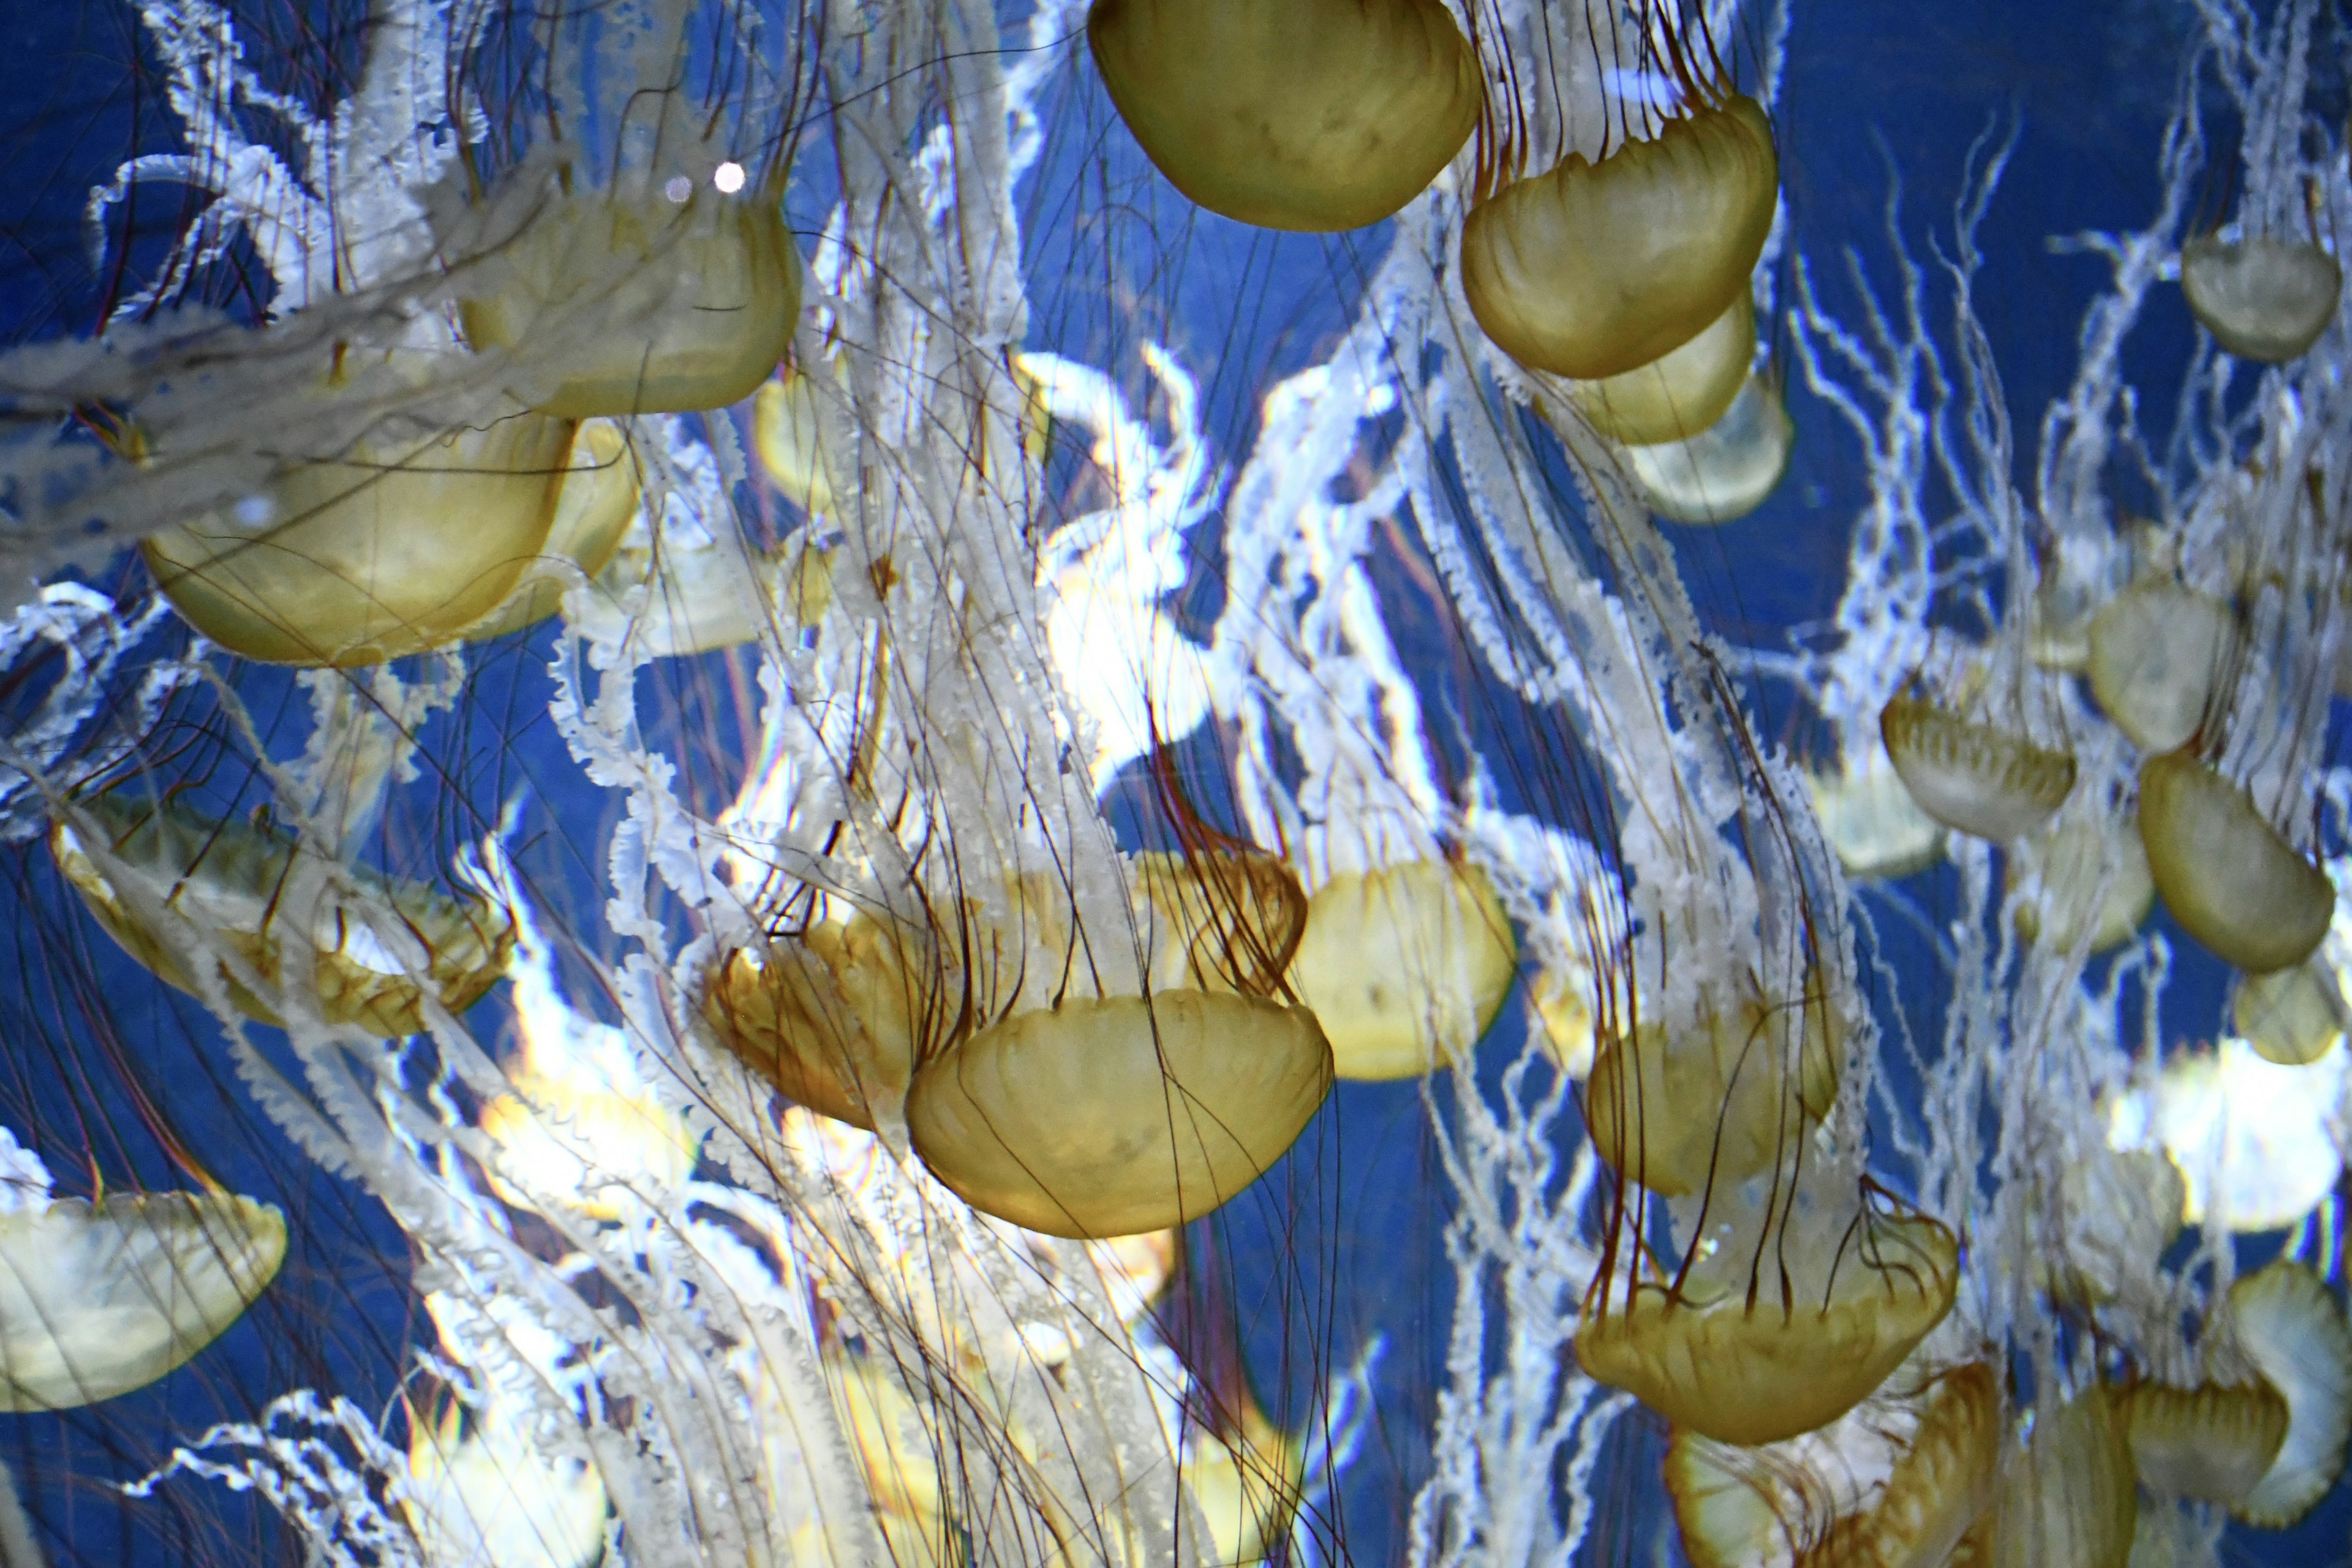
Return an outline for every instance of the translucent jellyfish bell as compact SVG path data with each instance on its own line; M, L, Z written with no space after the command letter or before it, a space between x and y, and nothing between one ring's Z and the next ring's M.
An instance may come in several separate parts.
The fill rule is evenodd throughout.
M344 451L290 464L247 502L152 533L140 547L159 588L191 626L231 652L265 662L353 668L453 642L509 598L546 547L572 428L562 420L524 413L477 427L418 437L369 436Z
M2298 1223L2334 1190L2344 1167L2331 1123L2335 1106L2342 1095L2348 1058L2341 1046L2305 1067L2282 1067L2264 1061L2242 1040L2224 1039L2212 1051L2190 1050L2176 1054L2153 1083L2119 1095L2107 1108L2108 1142L2116 1149L2150 1149L2168 1153L2188 1186L2184 1221L2249 1233L2282 1228Z
M528 567L512 595L488 618L467 631L469 639L487 639L523 628L559 612L563 594L575 583L572 569L593 581L611 563L637 511L642 488L639 471L621 426L609 419L584 420L578 426L541 555Z
M110 1194L95 1205L82 1199L37 1200L0 1215L0 1408L16 1412L71 1408L118 1396L160 1379L212 1342L241 1316L277 1274L288 1243L284 1215L273 1206L228 1194Z
M1979 1521L1957 1560L1980 1564L2066 1563L2077 1568L2125 1568L2133 1539L2138 1507L2129 1445L2111 1389L2095 1382L2063 1401L2053 1395L2037 1408L2029 1439L2005 1455L1991 1509Z
M2218 685L2225 681L2238 657L2238 633L2227 605L2169 578L2151 578L2134 584L2101 608L2089 623L2087 667L2092 689L2102 710L2146 753L2169 752L2188 742L2202 727Z
M2282 1529L2302 1518L2334 1487L2345 1469L2347 1437L2352 1436L2352 1329L2336 1297L2306 1266L2283 1258L2234 1282L2230 1292L2230 1316L2236 1344L2261 1377L2283 1395L2288 1409L2287 1431L2271 1467L2232 1509L2238 1518L2263 1528Z
M1087 25L1092 53L1112 102L1151 161L1187 197L1215 213L1262 227L1335 232L1388 218L1427 186L1468 140L1484 102L1478 62L1459 27L1439 0L1095 0Z
M1601 380L1575 384L1571 394L1579 409L1601 434L1630 446L1687 442L1711 428L1723 417L1747 383L1755 353L1755 316L1752 297L1744 289L1725 312L1698 334L1654 362Z
M1329 1038L1339 1077L1358 1079L1389 1079L1425 1073L1439 1064L1464 1060L1494 1018L1511 985L1517 961L1517 937L1483 870L1424 857L1364 871L1338 873L1310 897L1305 931L1291 968L1290 984Z
M2315 951L2329 929L2336 901L2329 877L2290 846L2245 791L2189 751L2150 757L2139 774L2139 822L2156 888L2175 920L2205 947L2238 968L2260 974L2300 963Z
M2193 313L2226 351L2239 357L2269 363L2284 363L2305 354L2334 318L2342 289L2342 272L2337 260L2318 244L2258 237L2231 243L2206 236L2183 245L2180 260L2180 283Z
M2242 1384L2201 1384L2190 1389L2151 1383L2134 1383L2121 1394L2121 1409L2139 1482L2158 1494L2235 1506L2244 1500L2273 1468L2287 1436L2290 1415L2287 1400L2268 1383L2258 1378Z
M1929 1379L1923 1389L1896 1397L1874 1397L1818 1431L1752 1449L1723 1444L1677 1430L1668 1448L1664 1472L1686 1553L1695 1568L1795 1568L1799 1564L1942 1565L1989 1502L2004 1423L2000 1386L1989 1364L1975 1362Z
M526 400L541 412L568 418L716 409L749 398L783 359L800 313L800 258L783 222L779 193L763 182L726 194L706 174L681 173L688 194L679 201L642 175L628 176L612 192L568 195L536 163L518 173L515 185L493 199L493 208L518 229L508 241L464 266L459 311L467 342L476 349L512 351L523 372Z
M2293 967L2265 974L2241 976L2231 1003L2233 1029L2265 1060L2282 1066L2305 1066L2320 1060L2347 1037L2347 1006L2337 973L2323 953Z
M1673 521L1694 524L1719 524L1739 520L1763 504L1784 476L1793 452L1795 428L1775 380L1751 373L1721 416L1696 435L1658 444L1627 447L1620 455L1652 511Z
M1595 163L1574 152L1546 174L1513 184L1471 211L1462 238L1463 289L1480 324L1498 346L1528 367L1590 382L1620 375L1668 355L1720 320L1746 289L1771 226L1778 201L1777 153L1770 121L1753 99L1729 93L1718 103L1668 121L1657 137L1627 142Z
M496 1412L468 1428L454 1405L436 1422L417 1421L411 1436L406 1485L400 1507L431 1568L454 1568L457 1564L496 1563L501 1568L587 1568L604 1553L609 1502L601 1473L593 1464L543 1450L522 1424Z
M77 811L103 831L107 865L93 857L74 825L60 821L50 837L57 864L100 923L127 952L172 986L200 994L176 945L151 922L150 909L173 912L247 964L266 987L309 989L328 1022L362 1026L390 1038L421 1030L425 985L454 1014L478 1001L503 973L515 936L507 914L478 898L458 899L365 870L335 867L289 837L236 822L215 823L183 806L103 795L79 800ZM233 1005L263 1023L281 1022L272 1005L224 964L219 972ZM357 904L330 886L337 876L358 887ZM316 959L306 974L297 967L305 946ZM385 945L388 938L415 946L405 955ZM132 879L131 897L113 879Z
M807 373L797 365L787 367L782 374L761 384L753 397L752 422L753 447L768 478L787 499L808 513L835 514L849 486L820 443L815 392ZM837 375L844 362L835 361Z
M2015 918L2020 936L2056 952L2070 952L2079 946L2095 954L2116 948L2132 939L2154 904L2155 883L2134 816L2092 811L2064 814L2040 831L2016 841L2004 872L2011 888L2030 888L2035 896L2017 902Z
M1809 790L1824 836L1848 877L1871 879L1904 878L1932 866L1943 858L1948 828L1921 810L1890 762L1880 755L1870 758L1858 769L1850 764L1835 775L1807 773Z
M1931 816L1957 830L1995 842L2006 842L2038 829L2053 816L2074 789L2077 766L2073 753L2040 746L2002 727L1969 719L1924 699L1899 696L1887 702L1880 716L1881 733L1890 760L1916 803Z

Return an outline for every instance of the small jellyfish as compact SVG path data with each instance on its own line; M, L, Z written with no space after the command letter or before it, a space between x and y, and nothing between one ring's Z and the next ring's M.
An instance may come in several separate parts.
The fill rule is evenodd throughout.
M278 830L212 821L181 805L101 795L78 801L73 816L100 836L92 846L70 819L58 822L49 842L58 867L101 926L132 956L176 989L203 994L185 965L184 930L217 943L266 989L258 994L238 970L224 961L217 971L232 1005L262 1023L281 1023L272 995L299 985L309 992L328 1023L363 1026L388 1037L416 1034L424 1026L422 1001L426 985L453 1014L474 1005L503 973L515 937L506 912L478 898L452 898L427 887L334 864ZM356 885L360 897L347 897L333 887L339 879ZM391 929L368 910L389 910Z
M1689 438L1624 447L1620 456L1651 510L1666 520L1691 524L1723 524L1743 518L1763 504L1783 478L1793 452L1795 429L1775 379L1751 373L1721 416Z
M2113 1390L2095 1382L2062 1402L2054 1394L2036 1410L2030 1437L2004 1454L1992 1504L1951 1560L1956 1568L2005 1568L2008 1564L2065 1563L2074 1568L2125 1568L2133 1540L2138 1507L2129 1445Z
M1631 447L1686 443L1712 428L1726 414L1748 383L1757 347L1753 298L1744 290L1717 321L1685 343L1652 362L1605 379L1572 384L1571 397L1579 410L1602 435Z
M2232 242L2208 236L2190 240L2181 247L2180 283L2195 317L2231 355L2262 363L2284 363L2304 355L2334 319L2342 289L2342 271L2337 260L2318 244L2259 237Z
M469 1423L454 1403L436 1419L414 1421L401 1510L430 1568L495 1562L501 1568L587 1568L604 1555L610 1502L600 1470L579 1458L548 1453L534 1440L527 1425L496 1408Z
M1969 719L1928 700L1897 695L1883 708L1879 724L1889 759L1916 804L1930 816L1956 830L1995 842L2006 842L2033 832L2050 820L2074 789L2078 766L2072 752L2045 747L1997 724Z
M1669 121L1654 139L1628 141L1595 163L1573 152L1549 173L1508 185L1468 214L1462 233L1463 289L1488 337L1524 366L1584 381L1601 381L1656 362L1720 321L1745 289L1771 226L1778 199L1778 164L1771 122L1752 98L1727 92Z
M1186 1432L1181 1467L1183 1479L1208 1527L1215 1555L1206 1561L1243 1568L1264 1562L1287 1535L1303 1490L1305 1455L1300 1445L1266 1417L1244 1390L1239 1418L1221 1432L1203 1423Z
M2228 605L2212 596L2167 577L2142 580L2103 606L2089 623L2087 665L2093 693L2105 715L2146 753L2169 752L2188 742L2204 725L2217 696L2223 700L2239 656L2239 636Z
M2014 899L2015 921L2021 938L2063 954L2081 947L2095 955L2129 942L2154 906L2155 884L2135 816L2126 813L2063 814L2044 827L2016 841L2004 872L2011 890L2031 889L2033 896Z
M2182 1220L2240 1232L2262 1232L2294 1225L2317 1206L2336 1185L2344 1167L2330 1120L2343 1089L2347 1057L2340 1047L2305 1067L2281 1067L2263 1059L2242 1040L2224 1038L2214 1050L2182 1050L2167 1063L2154 1083L2117 1096L2107 1105L2108 1142L2117 1150L2145 1150L2168 1155L2187 1187Z
M801 306L801 259L782 219L780 191L767 180L728 193L705 174L679 174L687 191L680 201L640 171L621 177L611 191L571 195L572 171L533 162L521 168L474 218L499 238L457 269L460 315L467 342L478 351L508 350L522 374L518 388L531 407L565 418L716 409L749 398L777 367L790 344ZM697 164L711 162L708 149L696 148Z
M2333 967L2322 953L2289 968L2264 974L2241 975L2231 1000L2232 1028L2265 1060L2284 1067L2305 1066L2320 1060L2346 1038L2347 1009L2342 989Z
M2139 770L2139 823L2156 889L2174 919L2209 950L2238 968L2258 974L2286 968L2308 958L2326 934L2335 910L2336 893L2327 875L2294 849L2250 795L2189 750L2151 756Z
M2305 1516L2335 1484L2345 1469L2347 1436L2352 1436L2352 1329L2337 1299L2307 1267L2283 1258L2235 1281L2229 1294L2229 1319L2237 1346L2260 1377L2283 1395L2289 1413L2285 1436L2271 1467L2232 1507L2236 1517L2262 1528L2283 1529Z
M1468 141L1485 101L1476 55L1440 0L1096 0L1087 17L1087 38L1106 89L1121 117L1152 162L1190 200L1223 216L1265 227L1309 232L1351 229L1389 217L1428 185Z
M614 421L600 418L581 422L574 437L569 463L563 473L542 555L527 568L514 593L492 616L467 631L468 639L486 639L521 629L559 612L563 595L575 582L571 568L593 581L611 564L637 510L643 485L625 433Z
M45 1184L0 1212L0 1408L14 1412L68 1409L110 1399L153 1383L192 1358L236 1322L276 1276L289 1239L283 1214L274 1206L227 1193L115 1194L97 1201L48 1198Z
M807 371L788 364L782 374L761 384L752 399L752 444L767 479L792 502L809 514L835 514L841 496L852 487L841 477L834 458L823 449L820 440L815 394ZM844 374L842 361L834 361L837 374Z
M192 626L227 650L258 661L307 666L356 667L418 652L457 640L509 597L546 549L572 427L567 422L522 413L487 425L419 437L372 434L348 449L289 463L248 503L163 528L140 546L159 589Z
M1517 960L1513 929L1483 870L1436 858L1421 858L1360 872L1340 872L1313 893L1289 979L1302 1003L1313 1010L1331 1045L1338 1075L1348 1079L1390 1079L1426 1073L1438 1065L1464 1060L1490 1025L1509 989Z
M2291 1413L2286 1399L2268 1383L2258 1378L2250 1382L2178 1387L2149 1382L2132 1383L2118 1397L2138 1482L2158 1495L2234 1506L2242 1502L2273 1467L2287 1436Z
M1857 768L1851 762L1836 775L1808 773L1806 783L1823 834L1847 876L1863 879L1898 879L1927 868L1943 859L1948 829L1919 808L1900 777L1880 752Z

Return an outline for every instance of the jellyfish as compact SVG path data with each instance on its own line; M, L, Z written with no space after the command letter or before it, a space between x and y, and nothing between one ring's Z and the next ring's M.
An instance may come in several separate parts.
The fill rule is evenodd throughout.
M1997 842L2018 838L2045 825L2074 788L2078 768L2071 752L2036 743L1994 725L1970 721L1946 708L1918 698L1897 697L1882 709L1880 723L1888 757L1914 799L1927 814L1956 830Z
M2248 792L2188 750L2151 757L2141 768L2139 817L2152 878L2170 913L2199 941L2238 967L2258 974L2285 969L2308 958L2325 937L2335 909L2335 889L2327 876L2294 849Z
M1323 0L1303 7L1250 0L1199 7L1152 0L1101 0L1087 13L1087 36L1095 65L1119 115L1152 162L1186 197L1224 216L1271 228L1312 231L1351 229L1388 217L1428 185L1467 141L1485 104L1478 58L1452 16L1433 0L1383 0L1366 7Z
M1736 521L1758 510L1780 484L1795 447L1795 431L1780 392L1769 378L1751 371L1719 417L1695 433L1654 444L1627 446L1622 458L1652 510L1664 519L1685 523L1723 523Z
M467 632L471 640L501 636L541 622L558 612L563 595L581 576L593 581L611 564L637 511L642 485L625 432L612 419L593 418L576 426L568 463L559 484L542 557L528 568L511 595L490 616Z

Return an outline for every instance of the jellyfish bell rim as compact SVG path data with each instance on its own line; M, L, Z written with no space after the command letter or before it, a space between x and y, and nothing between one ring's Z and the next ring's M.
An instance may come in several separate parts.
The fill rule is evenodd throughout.
M2138 818L2157 891L2175 921L2210 952L2247 973L2265 974L2307 960L2326 938L2334 916L2336 891L2326 874L2293 848L2258 808L2250 793L2212 768L2193 746L2148 757L2140 765Z
M2001 844L2045 826L2073 792L2079 769L2074 754L2041 746L1991 724L1962 717L1937 702L1897 693L1879 711L1879 730L1889 759L1915 801L1927 815L1958 832Z

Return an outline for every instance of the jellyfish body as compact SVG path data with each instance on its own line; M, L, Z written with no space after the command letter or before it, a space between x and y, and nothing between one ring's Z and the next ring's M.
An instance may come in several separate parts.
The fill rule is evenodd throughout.
M1090 48L1112 102L1151 161L1186 197L1213 212L1261 227L1336 232L1389 217L1428 185L1467 141L1484 102L1477 58L1439 0L1096 0L1087 20Z
M570 460L562 476L542 554L528 567L512 595L490 616L467 631L468 639L485 639L530 626L559 611L563 595L581 575L593 581L611 563L638 509L642 485L625 433L612 420L598 418L581 422L573 438Z
M2180 279L2183 290L2197 319L2230 353L2262 363L2284 363L2303 356L2333 320L2342 289L2342 272L2336 258L2317 244L2258 237L2231 243L2208 236L2187 242L2180 254Z
M2326 875L2293 849L2259 810L2250 795L2188 751L2151 757L2140 769L2139 820L2153 879L2170 914L2198 941L2224 960L2254 974L2283 969L2309 958L2326 933L2335 910L2335 891Z
M284 1215L273 1206L228 1194L110 1194L96 1205L81 1199L55 1200L0 1215L0 1408L15 1412L71 1408L111 1398L154 1382L189 1360L234 1324L275 1277L288 1245Z
M2077 764L2073 753L2039 746L1996 725L1971 721L1925 700L1897 696L1884 707L1879 723L1888 756L1914 800L1927 814L1956 830L1995 842L2006 842L2038 829L2056 813L2074 786Z
M2127 815L2120 820L2105 814L2066 815L2015 842L2005 873L2012 889L2033 888L2038 898L2020 898L2014 905L2017 929L2023 939L2063 954L2081 947L2094 954L2110 951L2131 940L2154 904L2155 886L2136 819Z
M50 837L56 862L101 926L132 956L175 988L202 995L176 942L155 916L175 917L247 967L267 993L306 990L327 1022L365 1027L388 1037L414 1034L424 1026L423 999L428 989L453 1014L471 1006L502 974L515 938L508 915L480 899L455 899L429 888L332 864L286 835L233 822L215 823L183 807L105 795L81 800L76 808L100 833L95 855L76 826L61 820ZM232 1005L264 1024L282 1021L273 1001L224 961L217 972ZM356 897L336 889L338 878L356 887Z
M2236 1517L2263 1528L2283 1529L2306 1514L2336 1483L2345 1468L2347 1436L2352 1436L2352 1333L2342 1305L2308 1267L2283 1258L2235 1281L2229 1294L2230 1313L2238 1344L2261 1378L2283 1396L2289 1414L2285 1435L2269 1468L2232 1506Z
M2094 1383L2063 1402L2054 1397L2038 1410L2029 1440L2005 1454L1992 1505L1953 1560L1983 1568L2010 1563L2068 1563L2079 1568L2124 1568L2131 1549L2138 1509L2129 1443L2115 1395L2108 1386Z
M1413 1076L1466 1058L1507 995L1517 952L1512 927L1483 871L1436 858L1422 858L1360 873L1339 873L1310 897L1304 932L1291 967L1290 983L1328 1037L1339 1078L1377 1080Z
M1780 484L1793 453L1795 429L1778 386L1769 378L1751 373L1719 418L1688 437L1625 447L1621 457L1651 511L1670 521L1692 524L1719 524L1737 521L1759 508Z
M2341 986L2324 954L2269 974L2242 975L2231 1003L2232 1026L2263 1059L2280 1066L2305 1066L2320 1060L2346 1038L2346 1006Z
M2137 1382L2120 1394L2121 1411L2138 1482L2158 1494L2233 1506L2242 1502L2274 1465L2286 1437L2291 1415L2286 1399L2268 1383L2259 1379L2242 1384L2202 1384L2190 1388Z
M1605 379L1574 384L1572 395L1578 407L1597 430L1619 442L1635 447L1690 441L1709 429L1723 417L1748 382L1755 353L1755 320L1752 296L1743 290L1717 320L1694 337L1654 361Z
M539 411L566 418L717 409L748 398L774 372L789 346L800 310L800 263L774 194L757 185L741 195L725 195L692 181L682 203L662 193L563 197L541 192L518 235L471 265L459 310L467 341L478 350L509 350L525 374L518 392Z
M1479 323L1496 344L1525 366L1585 381L1601 381L1659 361L1721 320L1744 290L1770 229L1779 196L1777 155L1770 121L1754 100L1736 94L1668 121L1656 137L1625 143L1596 163L1572 153L1550 172L1507 186L1468 214L1462 234L1463 287Z
M565 421L527 413L425 437L369 437L344 452L288 464L267 486L233 507L163 529L142 542L142 552L159 588L190 624L222 647L252 659L293 665L353 667L419 652L457 639L508 599L546 547L572 429Z
M808 513L835 514L850 486L839 476L841 468L821 445L815 393L807 371L789 365L782 375L761 384L752 399L752 443L764 472L784 497Z
M1837 775L1808 773L1809 791L1824 837L1848 876L1866 879L1895 879L1926 869L1944 858L1948 831L1946 826L1921 810L1890 763L1874 758L1857 769L1850 764Z
M597 1467L580 1459L548 1453L531 1437L529 1426L496 1409L466 1431L454 1405L437 1421L417 1421L412 1433L402 1511L431 1565L496 1562L503 1568L586 1568L604 1553L609 1501Z
M2239 639L2228 606L2213 597L2165 577L2137 583L2100 608L2089 624L2087 662L2092 689L2101 709L2145 753L2169 752L2188 742L2203 725L2217 691L2235 664Z

